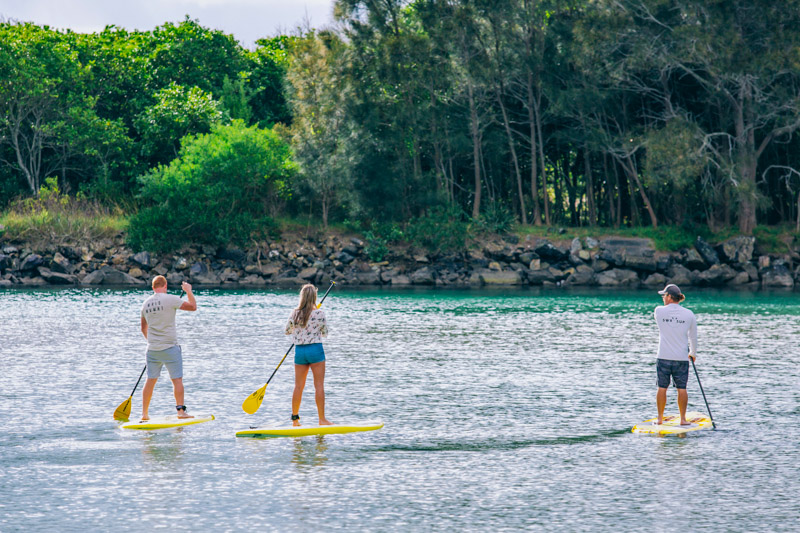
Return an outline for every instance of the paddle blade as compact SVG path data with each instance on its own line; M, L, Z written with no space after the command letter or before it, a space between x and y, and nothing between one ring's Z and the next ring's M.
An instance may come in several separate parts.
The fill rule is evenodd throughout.
M242 410L248 414L254 414L259 408L262 402L264 397L267 384L255 391L245 399L242 405Z
M114 413L114 419L121 421L128 421L131 410L132 397L130 397L120 404L116 409Z

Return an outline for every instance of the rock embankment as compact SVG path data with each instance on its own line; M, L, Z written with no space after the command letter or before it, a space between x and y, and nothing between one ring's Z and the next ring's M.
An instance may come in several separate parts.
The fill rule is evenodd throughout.
M800 279L799 255L795 252L785 255L758 255L754 237L739 236L714 245L698 238L693 247L670 253L657 252L648 239L610 237L598 239L588 237L564 242L528 237L522 243L514 236L475 243L468 252L432 255L409 247L392 248L382 262L369 261L364 241L358 238L335 235L306 239L286 238L248 250L205 246L187 247L176 253L157 254L144 251L135 253L126 247L121 235L84 246L50 246L38 248L21 243L0 242L0 287L51 285L95 286L146 286L153 275L163 275L174 285L186 280L200 286L247 287L273 286L294 287L309 282L324 286L331 280L347 285L499 286L542 285L547 286L658 287L670 282L683 286L755 288L793 288Z

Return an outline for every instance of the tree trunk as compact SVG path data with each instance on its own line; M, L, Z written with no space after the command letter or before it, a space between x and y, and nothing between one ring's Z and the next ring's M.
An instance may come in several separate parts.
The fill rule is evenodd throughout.
M474 95L474 90L470 79L467 84L470 112L470 130L472 139L473 149L474 183L475 193L472 214L472 219L477 219L480 213L481 193L482 186L481 173L480 146L480 131L478 115Z
M587 192L586 191L589 220L589 226L595 226L597 223L597 219L595 205L595 196L592 172L590 152L587 144L584 145L584 170Z
M524 198L522 178L513 136L505 106L500 92L497 92L497 100L501 110L503 119L504 126L507 136L511 155L514 167L517 186L522 224L527 225L527 219L526 208Z
M533 207L533 221L536 226L542 226L540 205L539 200L538 175L537 139L535 123L535 117L533 105L533 74L529 69L527 79L527 93L528 99L526 105L530 130L531 184L531 188Z

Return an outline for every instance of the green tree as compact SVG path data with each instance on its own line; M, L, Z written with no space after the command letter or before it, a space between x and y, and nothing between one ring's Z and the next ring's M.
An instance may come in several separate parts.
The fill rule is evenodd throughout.
M239 120L230 125L214 125L210 133L184 137L178 158L167 165L160 166L140 178L142 187L140 198L144 206L131 220L129 237L133 246L153 250L176 249L187 243L203 243L215 245L246 244L253 238L263 237L272 228L272 218L287 199L296 170L288 144L274 131L247 126Z

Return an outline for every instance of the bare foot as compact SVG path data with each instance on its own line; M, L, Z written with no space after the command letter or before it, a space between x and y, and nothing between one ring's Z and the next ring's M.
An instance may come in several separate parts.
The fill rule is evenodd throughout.
M660 419L656 422L654 422L654 425L662 425L663 423L663 419Z
M149 417L147 414L143 414L141 418L139 419L142 421L149 421L150 418Z
M177 418L180 419L185 419L194 418L194 416L193 415L189 415L186 411L186 409L182 409L177 411Z
M690 425L693 423L689 421L688 421L684 419L682 421L681 419L680 425Z
M333 425L333 423L324 418L323 418L319 420L319 424L320 426L327 425Z
M300 427L301 425L299 420L293 420L292 423L293 423L293 427Z

